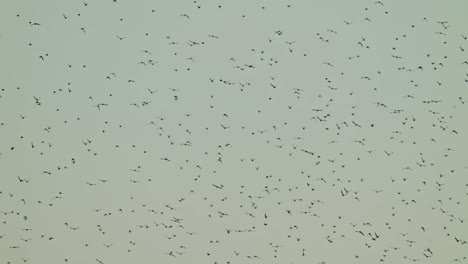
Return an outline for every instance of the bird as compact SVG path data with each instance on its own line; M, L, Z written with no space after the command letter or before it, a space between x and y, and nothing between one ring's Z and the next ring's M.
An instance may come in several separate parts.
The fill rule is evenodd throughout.
M357 2L350 7L330 2L261 2L240 0L238 5L224 1L145 2L105 1L98 4L87 1L40 6L32 13L29 4L13 0L2 14L3 30L0 36L6 55L10 48L12 56L3 56L0 65L5 77L0 79L0 213L2 261L6 263L91 262L122 263L148 256L156 263L343 263L408 263L435 260L442 263L466 263L468 181L464 178L468 165L464 160L468 147L466 133L468 62L464 57L468 38L463 22L464 1L446 1L443 8L432 8L440 3L430 0L423 5L402 0ZM38 255L29 248L43 249Z

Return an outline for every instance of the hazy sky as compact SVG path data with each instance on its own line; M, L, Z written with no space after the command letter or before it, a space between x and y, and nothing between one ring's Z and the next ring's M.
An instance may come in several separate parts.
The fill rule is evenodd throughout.
M0 173L0 263L233 263L467 263L468 241L468 91L468 2L463 0L325 1L155 1L141 0L71 1L3 1L0 6Z

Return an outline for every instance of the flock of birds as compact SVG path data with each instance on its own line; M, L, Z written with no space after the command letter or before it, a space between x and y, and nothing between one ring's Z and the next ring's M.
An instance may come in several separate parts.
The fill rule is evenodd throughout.
M34 263L207 263L218 264L279 263L468 263L468 121L468 29L457 20L455 3L445 9L403 1L330 1L328 8L312 1L219 1L209 0L179 1L51 1L13 1L0 11L7 22L0 33L3 75L0 85L0 264Z

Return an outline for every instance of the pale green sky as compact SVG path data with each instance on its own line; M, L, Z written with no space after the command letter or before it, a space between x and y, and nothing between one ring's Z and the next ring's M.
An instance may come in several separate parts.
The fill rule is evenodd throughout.
M467 121L468 107L468 54L467 1L364 1L204 1L45 1L2 1L0 7L0 113L0 263L226 263L378 263L382 260L387 263L467 263L468 231L468 160Z

